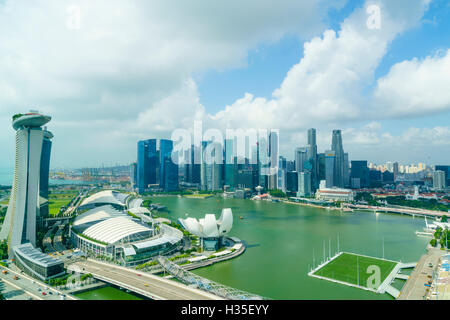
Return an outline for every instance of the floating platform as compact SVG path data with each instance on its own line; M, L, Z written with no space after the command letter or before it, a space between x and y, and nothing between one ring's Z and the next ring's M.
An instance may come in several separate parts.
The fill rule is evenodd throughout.
M345 252L341 252L324 262L308 273L309 276L369 291L376 293L388 293L396 299L401 292L390 285L396 278L401 279L407 279L408 276L400 273L401 269L414 267L416 263L403 263L386 259L371 257L363 255Z

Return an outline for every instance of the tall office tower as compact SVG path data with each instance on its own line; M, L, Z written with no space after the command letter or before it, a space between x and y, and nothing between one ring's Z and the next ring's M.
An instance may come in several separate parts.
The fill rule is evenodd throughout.
M130 166L130 182L133 189L136 188L137 184L137 162L133 162Z
M286 163L286 172L296 171L295 170L295 161L289 160L287 160Z
M267 189L268 185L267 173L268 169L268 148L267 137L260 137L259 135L257 145L257 168L259 180L258 185L266 189Z
M326 188L330 188L336 185L334 181L335 177L335 170L336 156L335 151L331 150L327 150L329 151L325 151L325 172Z
M163 188L165 192L168 192L177 191L179 187L179 178L178 165L173 162L171 158L165 157L164 160L164 174L163 178L164 184Z
M393 165L394 183L395 182L399 173L399 164L398 162L394 162Z
M148 185L157 183L157 177L158 173L157 170L159 166L158 156L157 151L157 139L152 139L148 140L138 141L137 169L137 187L139 193L143 193L148 186Z
M344 187L344 153L342 141L342 137L341 130L333 130L332 139L332 149L335 153L335 160L334 175L333 182L334 186L340 187Z
M44 135L42 149L41 157L40 180L39 188L40 204L40 213L37 219L37 224L38 228L43 228L43 219L47 218L49 213L49 205L48 201L49 187L49 180L50 162L52 143L51 139L54 137L53 134L44 127Z
M316 133L316 129L312 128L308 130L308 158L312 165L311 176L311 187L312 191L314 191L318 188L319 182L318 176L319 174L318 161L317 152Z
M433 188L436 190L443 190L446 188L446 184L445 173L446 172L438 170L433 172Z
M349 161L349 157L348 153L344 153L344 187L349 187L350 185L350 174Z
M310 196L311 194L311 173L309 172L299 172L298 175L298 189L297 196L300 197Z
M370 182L369 169L367 165L367 161L351 161L351 172L350 176L352 181L352 183L351 187L359 189L360 188L368 188L370 184Z
M39 212L40 172L42 166L46 167L46 163L41 162L43 156L45 162L49 156L48 149L43 151L43 142L47 134L47 140L50 136L41 128L51 120L50 116L43 115L31 110L28 114L18 114L13 117L13 127L16 132L16 143L15 162L14 179L9 204L6 215L0 234L0 240L7 240L9 248L9 254L12 258L14 248L19 245L29 242L36 247L36 225Z
M382 183L385 184L393 184L394 182L394 174L391 172L387 170L383 172L382 173Z
M443 171L445 175L446 185L449 186L450 186L450 165L436 165L435 167L435 171Z
M234 149L234 141L230 139L226 139L228 140L225 140L225 148L224 152L225 154L224 177L224 184L230 187L230 188L234 188L236 186L235 175L235 165L236 153Z
M318 180L319 184L321 182L319 181L326 180L325 171L325 154L323 153L321 153L317 155L318 176Z
M178 165L172 162L173 141L171 140L161 139L160 142L160 162L159 160L160 166L160 187L164 189L165 192L169 192L171 191L178 190ZM172 178L176 175L177 177L176 179Z
M377 188L382 186L382 175L381 171L375 170L376 169L371 169L369 172L369 186L372 187Z
M286 158L285 158L281 156L279 157L278 174L277 189L281 190L284 192L286 192L286 173L287 163Z
M271 131L269 135L269 169L268 184L268 188L271 190L277 189L278 166L279 156L279 141L278 132L274 131Z
M201 178L200 169L201 165L200 163L196 163L196 161L200 161L201 157L201 155L200 148L196 146L192 145L191 146L189 150L187 150L187 155L186 160L187 160L185 177L186 175L186 182L196 184L200 184L201 182Z
M298 173L295 171L290 171L292 172L287 172L286 177L286 188L287 192L298 192Z
M216 142L208 141L202 141L202 153L201 176L201 186L202 190L216 191L222 189L222 175L221 164L223 160L223 149L221 144Z
M307 148L303 147L301 148L296 148L295 153L295 171L299 172L303 172L305 168L305 165L308 159L307 150Z

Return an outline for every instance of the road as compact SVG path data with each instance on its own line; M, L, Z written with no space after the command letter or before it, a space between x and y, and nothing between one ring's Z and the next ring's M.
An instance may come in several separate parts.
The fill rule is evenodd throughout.
M426 293L426 289L430 287L424 286L431 278L434 268L436 268L439 258L446 252L436 248L431 248L426 254L422 256L417 265L404 286L397 300L423 300ZM429 267L430 262L434 267Z
M0 267L0 271L7 270L7 274L0 273L0 279L4 285L4 291L2 292L7 299L9 295L10 296L14 296L18 299L22 300L26 300L31 298L33 300L63 300L62 292L52 288L48 287L45 283L35 280L28 276L19 272L16 272L8 268ZM77 299L73 297L65 294L64 294L67 299ZM18 280L14 280L14 276L18 276ZM12 291L8 290L14 288Z
M448 214L445 212L428 210L424 209L414 208L403 208L385 207L362 205L348 203L344 203L343 206L356 209L375 210L373 211L384 212L397 213L422 216L442 217L442 216Z
M90 273L100 280L112 283L135 292L139 293L156 300L224 300L212 294L193 288L191 288L183 284L165 279L154 275L138 272L134 270L95 261L89 259L84 261L79 261L69 266L69 270L83 270L82 273Z
M56 251L61 252L67 250L65 246L64 246L62 242L63 238L62 237L64 229L66 225L64 224L62 225L60 225L59 228L56 233L53 240L53 245Z

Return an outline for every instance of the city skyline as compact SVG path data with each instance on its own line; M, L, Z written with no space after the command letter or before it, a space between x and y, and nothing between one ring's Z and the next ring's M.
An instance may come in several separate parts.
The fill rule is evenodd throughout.
M53 167L71 168L133 162L136 141L154 137L167 140L175 129L191 129L195 120L203 120L205 128L263 128L280 130L280 153L290 157L290 150L307 144L307 128L317 128L317 149L325 150L330 144L329 132L340 128L350 160L446 163L450 143L450 105L449 88L450 42L445 35L449 25L450 7L445 1L379 1L381 26L367 24L371 17L367 10L372 1L343 1L338 4L331 2L281 3L275 7L259 3L260 8L251 21L247 19L255 4L250 1L242 5L239 15L233 14L235 29L225 25L230 7L225 4L202 8L196 4L189 8L137 1L135 8L125 4L115 4L126 21L101 14L110 3L99 1L89 7L82 1L73 2L80 7L80 25L67 24L69 17L65 5L42 0L33 8L7 0L0 3L0 22L8 25L0 39L4 48L0 56L0 105L0 144L6 152L0 161L0 167L12 167L14 146L10 138L13 133L10 128L11 114L33 109L53 115L52 130L55 134ZM107 34L114 34L114 39L134 39L131 45L143 52L131 59L120 41L111 41ZM152 28L154 23L160 24L162 37L154 40L151 34L134 31ZM174 21L169 10L184 10L191 13L184 21ZM7 39L33 39L35 30L46 36L38 41L23 41L22 45ZM18 25L24 18L40 27L28 31ZM45 55L35 47L47 46L53 55ZM148 13L147 19L138 14L136 10ZM179 23L185 25L176 36L172 30L180 30ZM98 34L100 38L93 42L91 34ZM53 13L44 18L43 11ZM406 78L410 86L403 87Z

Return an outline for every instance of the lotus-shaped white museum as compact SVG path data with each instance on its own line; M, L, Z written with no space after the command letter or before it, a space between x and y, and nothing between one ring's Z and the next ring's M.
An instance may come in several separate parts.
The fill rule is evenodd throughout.
M214 214L206 214L204 218L198 220L194 218L180 219L178 220L184 228L189 232L201 238L218 238L223 236L227 234L231 231L233 220L232 210L229 208L224 208L218 221Z

